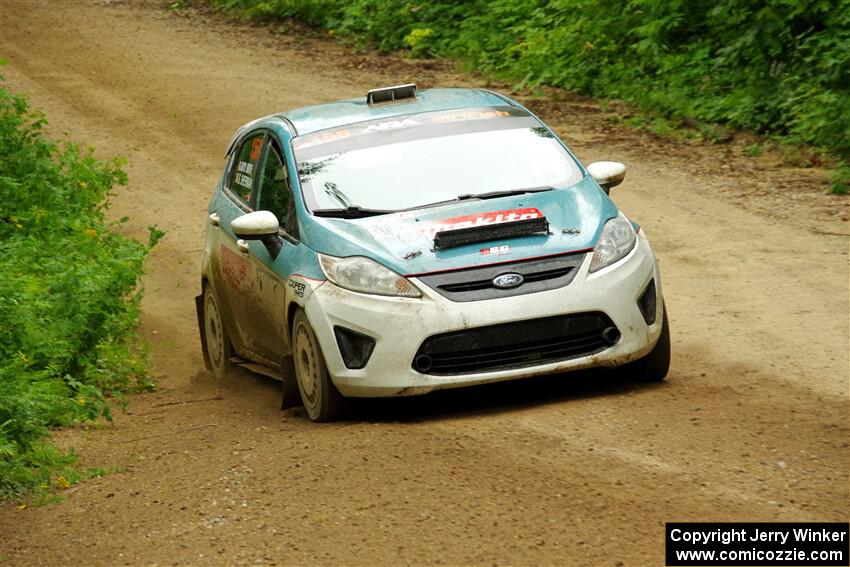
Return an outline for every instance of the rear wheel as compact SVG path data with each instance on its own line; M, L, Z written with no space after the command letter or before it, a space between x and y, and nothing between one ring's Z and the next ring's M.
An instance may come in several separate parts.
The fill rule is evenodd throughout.
M206 349L211 371L218 378L223 378L233 367L231 362L232 352L232 347L224 327L219 304L211 287L206 285L204 291L204 335Z
M623 374L627 379L646 382L655 382L664 380L668 373L671 355L671 345L669 324L665 305L662 323L662 331L654 348L649 354L638 360L628 364L622 368Z
M292 347L293 359L299 392L307 414L313 422L323 422L332 421L342 416L345 404L345 400L334 385L328 373L324 358L314 332L303 310L299 309L294 317L292 333Z

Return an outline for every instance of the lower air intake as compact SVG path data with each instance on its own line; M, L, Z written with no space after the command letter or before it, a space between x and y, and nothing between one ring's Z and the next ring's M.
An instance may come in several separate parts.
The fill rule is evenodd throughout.
M413 360L413 368L423 374L440 375L467 374L536 366L594 354L607 348L619 339L619 333L608 316L600 312L589 312L493 325L434 335L424 341Z

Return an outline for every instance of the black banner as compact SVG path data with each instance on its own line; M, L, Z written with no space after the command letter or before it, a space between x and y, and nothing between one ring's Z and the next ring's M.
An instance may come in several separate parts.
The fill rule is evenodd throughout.
M666 565L671 566L845 566L850 565L850 524L846 523L667 523L665 538Z

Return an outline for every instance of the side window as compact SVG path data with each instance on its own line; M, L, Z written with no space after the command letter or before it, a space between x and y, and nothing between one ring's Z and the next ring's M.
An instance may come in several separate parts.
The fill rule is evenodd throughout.
M251 201L251 195L254 179L258 172L258 164L260 159L264 134L259 133L246 139L242 144L238 151L230 176L228 186L231 192L235 194L247 204Z
M291 234L297 237L297 226L294 205L288 179L288 172L283 160L282 155L276 144L269 142L262 169L258 199L256 210L269 210L276 215L281 225Z

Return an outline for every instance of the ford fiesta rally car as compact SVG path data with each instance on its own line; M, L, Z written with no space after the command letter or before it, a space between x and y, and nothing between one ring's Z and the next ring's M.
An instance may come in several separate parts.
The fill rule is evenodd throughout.
M521 105L501 94L479 89L433 89L417 92L413 84L370 91L367 97L307 107L261 118L238 128L228 148L226 168L210 202L197 309L205 362L214 375L223 376L234 362L284 380L284 404L299 397L312 421L327 421L339 416L346 397L381 397L420 394L435 390L598 366L623 366L632 378L659 381L667 375L671 344L657 263L644 232L613 205L607 191L624 180L624 165L601 161L584 168L552 130Z

